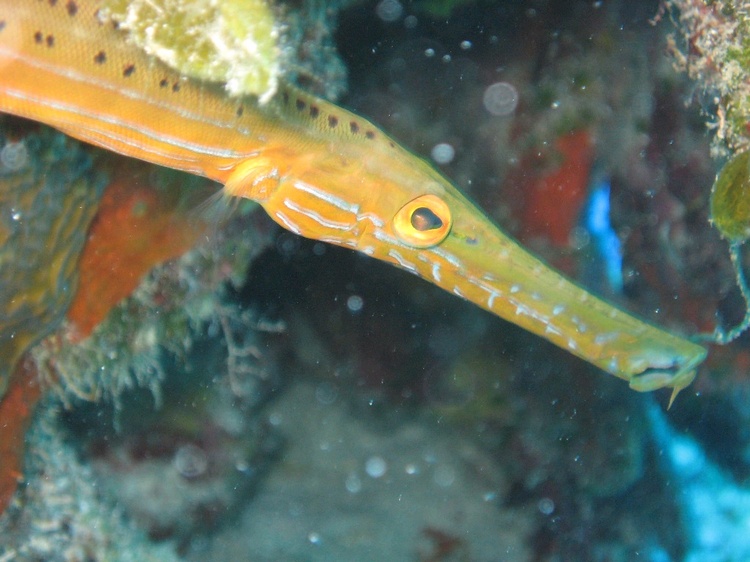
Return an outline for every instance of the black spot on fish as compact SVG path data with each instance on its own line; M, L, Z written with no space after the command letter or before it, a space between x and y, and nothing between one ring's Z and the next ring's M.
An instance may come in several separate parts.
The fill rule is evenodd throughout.
M244 108L241 106L237 108L236 113L237 117L241 117L242 116L244 112Z
M175 92L175 93L180 91L181 87L179 82L174 82L172 86L172 91Z
M103 51L99 51L94 57L94 62L97 64L102 64L107 61L106 60L106 53Z
M39 44L43 43L44 37L41 31L37 31L34 35L34 39L35 43Z
M306 102L305 101L301 99L297 99L296 102L296 108L298 111L302 111L304 110L306 106Z
M71 0L69 0L67 4L66 5L66 9L68 13L68 15L72 17L76 15L78 11L78 6L75 1Z
M282 97L284 104L288 104L289 100L289 96L288 92L284 91L282 94Z
M370 130L369 130L367 131L366 131L365 135L367 139L372 140L375 138L375 134L374 131Z
M54 35L48 34L45 39L47 47L52 48L50 47L54 47L55 41Z
M166 78L162 78L159 83L159 86L162 88L166 88L169 84L168 80Z
M49 5L53 7L57 4L57 0L48 0Z
M353 121L351 121L349 125L350 125L350 129L351 133L355 134L359 132L359 128L360 128L357 122Z
M2 32L6 26L6 24L5 20L0 20L0 32Z
M136 68L134 64L128 64L124 67L123 72L123 76L125 77L129 77L134 73Z
M338 124L338 119L335 115L330 115L328 118L328 124L330 128L335 128Z
M310 108L310 116L314 119L318 117L319 113L319 109L317 106L311 105Z

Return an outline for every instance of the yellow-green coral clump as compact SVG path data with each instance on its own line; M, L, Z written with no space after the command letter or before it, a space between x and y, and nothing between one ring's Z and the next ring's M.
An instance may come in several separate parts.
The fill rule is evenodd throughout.
M743 242L750 237L750 152L744 151L732 158L719 173L711 193L711 216L714 226L720 231L723 236L732 242Z
M262 103L270 99L276 91L281 71L279 40L280 32L270 5L265 0L104 0L105 15L130 32L133 41L147 52L186 75L209 81L225 83L230 95L252 94L257 96Z

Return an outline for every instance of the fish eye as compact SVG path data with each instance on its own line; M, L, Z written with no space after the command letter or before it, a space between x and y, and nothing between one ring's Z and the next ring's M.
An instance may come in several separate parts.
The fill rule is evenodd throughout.
M443 226L443 222L432 210L427 207L418 207L411 213L411 225L417 230L423 232L436 229Z
M424 248L438 244L444 240L450 230L452 222L451 214L447 204L437 196L429 194L421 196L411 201L402 207L394 217L393 222L395 233L404 243L417 248Z

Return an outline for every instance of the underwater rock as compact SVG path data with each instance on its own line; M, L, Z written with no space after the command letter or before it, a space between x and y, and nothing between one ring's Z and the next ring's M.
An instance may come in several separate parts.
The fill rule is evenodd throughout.
M134 389L119 395L116 409L100 404L82 404L63 416L91 462L93 474L103 495L114 500L134 523L156 541L169 539L179 544L187 544L198 536L210 533L247 502L280 450L281 440L278 433L260 416L265 403L286 382L273 359L273 338L256 331L254 319L225 303L221 330L212 330L214 337L206 336L203 327L195 333L196 343L183 359L165 357L162 364L165 374L161 386L162 403L156 405L148 389ZM234 352L240 355L241 364L234 360L228 370L227 355Z
M298 381L266 412L276 430L284 434L287 444L283 457L266 479L261 490L234 523L202 541L196 541L186 553L187 560L230 560L247 558L248 551L257 561L298 560L317 562L336 560L469 560L481 562L497 561L499 552L505 562L521 562L533 559L528 537L536 514L533 506L506 506L507 490L504 469L463 434L445 426L437 426L427 417L414 417L397 423L372 411L364 415L350 410L349 403L353 395L343 388L338 395L330 393L330 384ZM442 538L453 539L442 551L440 544Z
M3 119L0 135L0 308L0 399L3 394L10 375L21 354L59 326L76 289L78 278L77 262L86 240L87 228L94 216L106 177L93 166L93 159L78 143L46 128L10 133L19 121Z
M43 560L47 562L70 562L74 560L108 560L120 562L177 562L171 545L154 545L148 541L145 533L124 520L122 509L103 499L90 468L78 458L78 454L59 427L58 409L53 400L48 400L42 405L28 434L28 453L26 457L26 481L11 506L0 518L0 560Z

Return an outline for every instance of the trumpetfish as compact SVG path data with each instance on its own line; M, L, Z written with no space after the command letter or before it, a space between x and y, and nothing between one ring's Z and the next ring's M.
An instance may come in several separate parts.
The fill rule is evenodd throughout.
M204 176L223 184L225 196L249 198L259 203L276 223L299 235L350 248L393 264L530 331L627 382L636 391L673 388L671 400L692 381L707 352L702 346L645 322L591 294L522 248L426 161L402 147L372 123L340 107L291 86L282 86L270 101L261 105L254 96L232 97L216 85L183 76L128 41L116 24L103 18L97 0L0 0L0 111L42 122L78 139L138 159Z

